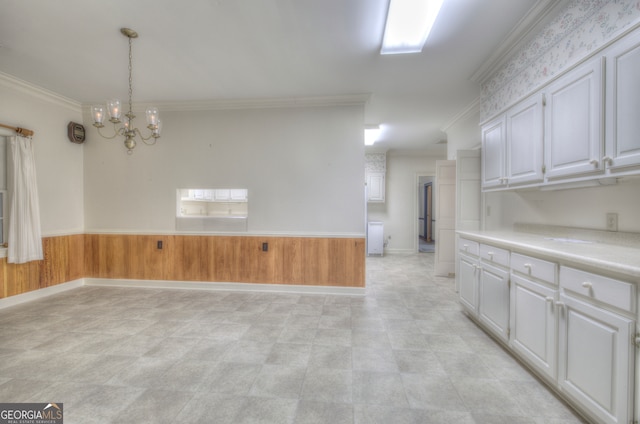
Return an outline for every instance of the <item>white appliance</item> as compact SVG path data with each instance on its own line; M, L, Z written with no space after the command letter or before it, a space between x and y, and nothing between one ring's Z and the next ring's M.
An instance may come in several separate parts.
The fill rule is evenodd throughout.
M384 251L384 239L383 241L384 227L383 222L369 221L367 229L367 255L383 255Z

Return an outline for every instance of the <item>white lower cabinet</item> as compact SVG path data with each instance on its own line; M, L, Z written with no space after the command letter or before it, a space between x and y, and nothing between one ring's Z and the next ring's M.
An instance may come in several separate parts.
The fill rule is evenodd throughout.
M560 294L559 343L559 370L558 383L561 390L581 405L602 423L627 423L632 421L633 408L635 347L632 340L635 335L635 321L602 302L595 303L588 296L582 297L574 296L565 291ZM599 278L610 281L599 276L567 268L561 269L560 282L562 287L564 274L575 272L594 276L596 285ZM591 292L594 282L584 277L582 285L588 287Z
M557 289L551 288L512 274L511 307L510 313L512 326L511 339L511 346L523 359L549 379L555 380L557 375L557 369L556 352L557 348L556 339L557 330L556 311L554 304L557 299Z
M460 302L481 326L505 342L508 348L525 362L566 399L572 403L594 422L609 424L623 424L634 423L635 364L636 354L635 348L637 303L637 289L634 284L576 269L518 253L493 248L481 243L477 255L469 254L470 247L475 248L471 241L465 240L459 256L459 280ZM509 266L502 266L505 257L509 258Z
M460 253L459 258L458 281L459 279L459 296L461 304L470 312L477 315L478 307L478 297L479 267L478 259Z
M479 282L479 289L478 316L480 321L485 324L488 329L498 336L502 340L507 341L509 337L509 276L507 271L497 267L482 263Z

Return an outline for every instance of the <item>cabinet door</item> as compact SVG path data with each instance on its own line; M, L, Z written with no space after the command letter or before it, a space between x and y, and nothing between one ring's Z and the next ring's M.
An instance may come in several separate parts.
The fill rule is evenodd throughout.
M507 271L488 265L482 263L480 276L479 287L478 316L483 323L498 336L507 342L509 335L509 276Z
M458 281L460 302L466 309L474 314L477 314L478 300L478 290L479 268L477 259L461 254L459 256L459 262Z
M385 173L371 173L367 175L368 197L368 202L385 202Z
M640 165L640 121L638 113L640 109L640 64L640 43L637 32L634 37L628 37L615 45L607 54L607 98L606 141L605 158L603 159L611 170L618 170L625 167L636 165Z
M505 170L505 117L504 115L482 126L482 143L481 162L482 168L481 172L482 176L482 187L487 188L500 186L505 184L506 173Z
M629 423L632 417L634 347L630 340L636 323L626 318L565 295L561 294L560 298L563 311L560 315L559 348L559 384L561 389L581 404L604 423Z
M556 344L557 324L554 303L556 299L556 291L552 289L512 274L511 279L511 300L510 304L511 326L510 342L513 349L538 370L553 380L556 380Z
M507 151L506 172L508 185L543 181L543 169L543 103L541 94L537 94L520 103L506 113L506 139Z
M600 160L602 156L603 104L603 60L598 57L574 69L550 85L545 91L546 104L545 109L545 161L547 178L568 177L584 174L602 172L603 168Z

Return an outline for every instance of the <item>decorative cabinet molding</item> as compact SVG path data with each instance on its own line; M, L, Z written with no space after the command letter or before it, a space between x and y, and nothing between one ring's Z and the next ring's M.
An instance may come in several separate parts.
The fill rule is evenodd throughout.
M543 167L543 130L542 126L543 112L543 95L535 94L521 102L509 110L506 114L506 161L507 181L510 185L544 181Z
M504 114L482 126L482 150L481 154L482 168L482 184L483 188L497 187L506 185L506 166L505 162L506 140L506 124Z
M606 53L606 73L607 77L606 96L606 140L605 155L602 160L612 174L627 170L631 167L640 165L640 120L637 113L640 109L640 49L640 32L636 31L636 37L628 37L617 44Z
M603 114L603 58L597 57L570 71L543 90L546 98L545 113L545 153L546 177L549 179L601 172Z

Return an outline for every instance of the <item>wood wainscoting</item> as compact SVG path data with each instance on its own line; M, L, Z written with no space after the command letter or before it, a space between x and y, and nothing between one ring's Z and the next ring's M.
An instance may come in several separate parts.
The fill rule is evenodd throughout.
M0 262L0 298L11 296L83 278L186 281L195 282L229 282L350 287L365 287L365 238L343 238L231 236L86 234L43 238L45 260L16 265L7 263L5 257ZM162 248L158 249L158 242L162 242ZM262 250L265 242L267 251Z
M0 298L3 298L36 290L83 278L85 261L84 256L84 234L43 238L43 246L44 260L28 262L24 264L9 264L6 257L0 260Z

